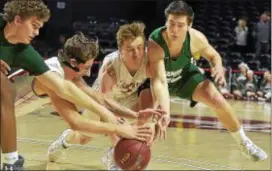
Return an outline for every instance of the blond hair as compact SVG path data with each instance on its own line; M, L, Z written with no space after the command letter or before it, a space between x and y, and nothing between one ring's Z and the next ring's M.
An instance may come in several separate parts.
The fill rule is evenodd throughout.
M145 27L144 23L140 22L134 22L130 24L125 24L121 26L120 27L117 33L117 43L118 47L121 47L123 45L124 41L130 39L134 39L140 36L141 37L142 37L144 41L145 39L144 31Z
M12 22L17 15L21 17L23 19L28 19L28 18L36 16L39 20L44 20L42 21L46 22L49 20L50 16L50 11L47 6L46 6L42 0L11 0L5 4L3 11L3 19L7 22Z
M65 42L64 49L61 51L60 52L58 56L60 57L61 61L68 61L68 58L75 58L86 62L87 60L96 58L99 52L99 47L97 39L95 40L90 39L85 36L81 31L70 38Z

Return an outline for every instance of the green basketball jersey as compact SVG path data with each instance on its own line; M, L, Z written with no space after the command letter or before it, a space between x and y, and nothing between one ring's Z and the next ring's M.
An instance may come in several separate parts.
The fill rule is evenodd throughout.
M44 73L49 70L48 66L45 63L43 59L40 55L31 45L21 44L12 44L7 41L4 36L4 30L6 23L3 19L1 15L0 16L0 58L4 61L11 67L17 68L21 68L33 75L39 75Z
M191 99L193 93L196 87L200 82L204 80L204 77L200 72L198 68L193 62L193 60L190 48L190 37L189 32L187 32L185 40L183 44L182 49L179 56L174 58L175 59L171 58L169 50L167 45L163 37L162 32L167 29L166 28L165 26L163 27L158 28L151 33L150 38L152 40L161 47L164 51L165 56L164 58L166 74L169 90L170 94L172 95L176 95L183 98L190 99Z

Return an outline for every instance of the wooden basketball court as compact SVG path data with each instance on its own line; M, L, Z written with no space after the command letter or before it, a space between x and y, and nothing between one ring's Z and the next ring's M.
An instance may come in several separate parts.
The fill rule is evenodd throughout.
M266 151L270 155L267 160L260 162L254 162L246 160L240 155L240 151L233 138L223 129L222 125L217 119L213 111L203 104L199 104L194 108L190 108L188 101L184 101L176 98L171 98L171 107L172 118L168 134L168 139L165 141L157 141L152 148L152 159L147 169L153 170L257 170L270 170L271 164L270 154L271 152L271 124L270 120L271 112L271 104L263 102L261 103L245 101L230 101L245 129L247 134L255 143ZM29 90L18 99L16 105L18 144L18 150L26 159L25 164L26 170L104 170L106 169L101 160L104 152L111 144L105 136L99 136L86 146L73 146L67 150L66 157L62 159L57 163L51 163L47 162L47 150L49 146L68 126L59 116L55 116L50 114L54 109L48 99L40 99L35 97ZM18 78L16 85L21 92L26 91L24 86L26 81L21 81L25 78Z

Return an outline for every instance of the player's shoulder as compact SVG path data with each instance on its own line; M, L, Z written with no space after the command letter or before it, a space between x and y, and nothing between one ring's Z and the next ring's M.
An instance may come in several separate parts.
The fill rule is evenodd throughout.
M56 56L52 56L54 57L51 57L45 60L45 63L48 64L60 64L59 58Z
M190 42L191 46L191 51L193 55L196 59L200 58L198 56L200 55L197 53L203 49L207 48L209 45L209 43L205 35L200 31L196 29L192 28L190 28L189 31L191 43Z
M114 51L110 53L105 56L105 59L114 59L118 57L119 55L119 51L117 50L115 51Z
M162 30L166 28L165 26L161 26L163 27L159 27L155 29L150 33L149 38L150 39L158 38L159 37Z
M205 41L207 40L207 39L205 35L200 31L196 29L192 28L190 28L189 31L190 36L192 40L198 41L202 41L200 42Z
M117 61L117 60L119 56L119 51L117 50L115 51L110 53L106 55L103 61L103 63L111 61L111 62L116 61Z
M23 44L22 43L15 45L15 47L17 56L24 56L28 58L34 58L32 57L38 58L42 58L38 51L30 44Z

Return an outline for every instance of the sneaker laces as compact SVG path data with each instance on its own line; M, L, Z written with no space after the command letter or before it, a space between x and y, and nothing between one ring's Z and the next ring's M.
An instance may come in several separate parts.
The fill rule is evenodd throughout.
M241 145L246 149L244 150L248 153L247 154L253 155L252 154L258 153L258 149L251 141L247 140Z

